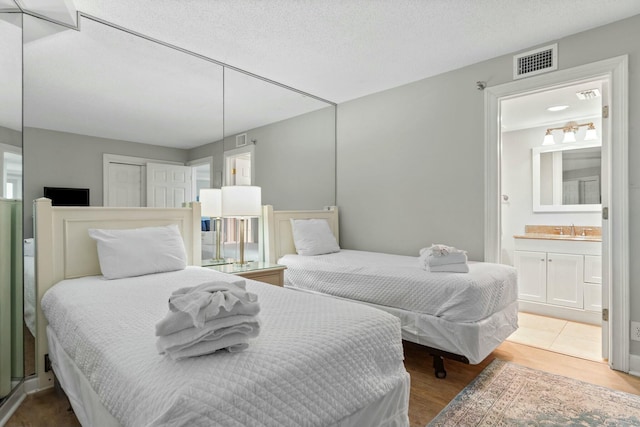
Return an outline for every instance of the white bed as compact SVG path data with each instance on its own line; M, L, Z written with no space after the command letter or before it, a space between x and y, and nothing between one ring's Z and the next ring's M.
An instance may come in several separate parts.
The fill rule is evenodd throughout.
M224 352L178 361L156 354L154 325L167 312L167 297L177 288L214 280L232 281L239 278L201 267L106 281L99 273L95 244L85 236L87 228L126 228L180 223L190 264L199 264L199 207L196 203L192 209L52 208L45 198L36 202L36 254L37 288L44 310L38 318L39 342L38 351L42 360L47 352L60 384L69 397L76 414L83 425L238 425L338 425L408 425L409 376L403 366L400 325L395 317L364 306L301 293L258 282L247 280L247 290L256 294L260 303L261 332L244 352L232 354ZM42 387L50 384L52 375L38 370Z
M285 265L285 287L356 301L378 308L395 315L402 320L403 339L429 347L434 357L435 374L442 379L446 376L442 356L474 364L480 363L517 328L517 274L513 267L497 264L469 262L469 273L429 273L421 267L417 257L347 250L322 255L306 256L297 255L293 240L290 219L325 218L338 241L338 209L334 207L317 211L275 211L269 206L265 206L263 214L265 225L265 253L269 261Z

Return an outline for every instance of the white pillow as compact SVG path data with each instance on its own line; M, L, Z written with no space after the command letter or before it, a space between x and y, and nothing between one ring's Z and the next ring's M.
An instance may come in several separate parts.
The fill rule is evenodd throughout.
M291 219L293 237L296 250L299 255L308 256L339 252L340 248L329 226L328 222L324 219L300 219L302 220Z
M186 269L187 257L183 241L177 225L131 229L88 229L90 237L96 240L100 267L105 278L110 279L139 276L149 274Z

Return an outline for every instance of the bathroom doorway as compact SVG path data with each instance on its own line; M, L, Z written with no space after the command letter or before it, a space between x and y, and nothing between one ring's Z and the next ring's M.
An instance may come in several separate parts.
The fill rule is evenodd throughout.
M515 96L500 100L501 180L501 245L500 262L518 268L520 319L520 328L510 339L517 342L574 356L600 360L607 354L602 342L601 318L602 306L602 217L603 177L607 177L606 162L602 162L602 148L603 126L602 111L607 102L609 81L606 77L581 81Z

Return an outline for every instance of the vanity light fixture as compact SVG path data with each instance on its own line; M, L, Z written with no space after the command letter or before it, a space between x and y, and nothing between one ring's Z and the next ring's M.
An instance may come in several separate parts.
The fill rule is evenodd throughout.
M563 143L567 143L576 142L576 132L583 126L587 126L587 131L584 140L586 141L590 141L598 139L597 133L593 122L589 122L580 124L573 122L571 122L562 127L550 128L546 129L545 136L542 145L546 146L556 144L552 132L556 130L561 130L564 132Z

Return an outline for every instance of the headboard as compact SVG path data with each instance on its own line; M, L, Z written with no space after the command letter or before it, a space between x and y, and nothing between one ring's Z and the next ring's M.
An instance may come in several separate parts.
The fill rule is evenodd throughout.
M294 245L290 219L326 219L337 241L339 242L339 225L338 208L334 205L321 210L305 210L295 211L291 210L283 211L274 211L272 205L265 205L262 212L263 228L264 255L267 262L274 263L281 257L287 254L295 254L296 250Z
M121 229L177 224L183 237L189 265L201 265L201 223L200 204L196 202L185 208L124 208L102 207L53 207L50 199L41 198L34 201L34 229L36 245L36 260L37 318L37 371L41 388L53 385L51 372L44 373L44 356L48 351L46 332L46 322L39 303L47 290L61 280L101 274L98 258L96 242L88 236L88 228Z

